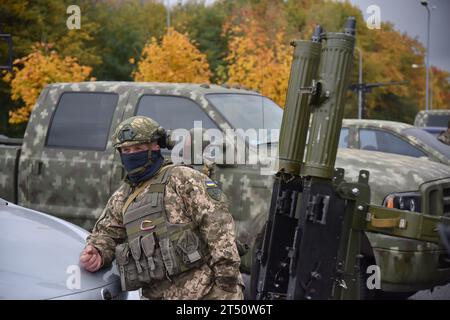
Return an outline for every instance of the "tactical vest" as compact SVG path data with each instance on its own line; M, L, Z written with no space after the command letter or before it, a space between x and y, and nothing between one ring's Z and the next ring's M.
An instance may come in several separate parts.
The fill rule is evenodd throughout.
M164 191L171 172L175 165L169 165L162 168L156 175L145 182L129 196L122 210L123 220L127 235L127 242L116 246L116 260L120 274L122 290L127 291L135 290L149 284L153 281L172 277L205 263L209 257L206 245L199 236L198 227L192 222L184 224L173 224L168 221L164 204ZM148 187L149 191L142 195L140 194Z

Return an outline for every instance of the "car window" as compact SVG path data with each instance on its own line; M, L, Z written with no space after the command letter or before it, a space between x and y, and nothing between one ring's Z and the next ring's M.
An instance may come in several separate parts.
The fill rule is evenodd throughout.
M141 115L150 117L159 123L163 127L166 129L181 129L181 128L189 130L194 128L194 121L202 121L202 127L206 129L217 128L215 124L201 108L198 104L188 98L172 96L150 95L145 95L140 98L137 110L137 115Z
M67 92L62 94L57 106L48 132L46 146L80 149L105 150L111 123L117 104L118 98L118 94L108 93L99 93L91 92L87 93L81 92Z
M418 128L412 127L414 128L410 128L403 130L403 134L411 135L419 140L429 147L433 148L436 151L443 155L447 158L450 159L450 146L447 145L441 142L437 139L437 134L433 135L421 129L424 129L422 128Z
M339 143L338 148L348 148L349 130L348 128L342 128L340 134Z
M208 94L206 97L232 125L235 128L239 128L244 130L251 129L280 129L283 114L283 110L271 100L263 96L246 94Z
M359 130L360 140L360 149L367 150L372 150L377 151L378 149L377 141L376 136L376 132L373 130L360 129L362 130Z
M206 97L219 112L231 125L234 129L242 129L243 131L252 130L267 129L266 133L260 136L256 139L249 140L249 143L253 145L270 142L278 142L278 130L280 129L284 110L271 100L263 96L250 94L228 93L219 93L217 94L207 94ZM240 130L237 134L241 134Z
M364 150L370 150L398 154L415 157L426 157L426 155L420 150L402 139L398 137L393 134L379 130L373 129L359 129L360 144L360 148Z
M426 122L426 126L435 127L446 127L448 126L448 122L450 119L450 115L437 115L429 114Z

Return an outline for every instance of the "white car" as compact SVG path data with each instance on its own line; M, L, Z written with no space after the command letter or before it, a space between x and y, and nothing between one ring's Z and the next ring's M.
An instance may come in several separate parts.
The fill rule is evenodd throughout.
M85 230L73 224L46 214L15 205L0 198L0 299L105 299L119 299L140 298L135 292L131 293L121 291L120 280L115 264L110 267L101 269L94 273L86 272L79 264L79 259L81 252L85 245L85 240L89 233Z

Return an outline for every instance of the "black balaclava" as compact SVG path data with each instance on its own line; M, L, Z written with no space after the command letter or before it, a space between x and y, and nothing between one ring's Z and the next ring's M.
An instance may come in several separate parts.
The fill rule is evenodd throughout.
M159 170L163 163L164 159L162 155L160 150L151 150L151 152L147 151L148 150L139 152L126 154L120 153L123 166L127 172L127 177L133 184L137 184L148 179L154 175Z

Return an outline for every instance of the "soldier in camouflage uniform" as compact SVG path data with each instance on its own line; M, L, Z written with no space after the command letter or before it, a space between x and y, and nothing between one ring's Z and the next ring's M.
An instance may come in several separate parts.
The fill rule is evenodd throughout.
M447 145L450 145L450 120L448 123L448 129L444 131L442 131L439 135L437 139L443 143Z
M115 141L114 146L119 152L127 174L125 181L111 197L87 241L87 245L80 258L81 265L87 270L93 272L111 263L115 257L121 276L123 290L134 290L141 287L143 295L150 299L243 299L243 283L239 269L240 259L235 241L234 221L228 210L225 197L214 181L204 174L189 167L180 165L175 166L161 157L160 147L166 147L167 138L163 129L155 121L146 117L138 116L127 119L119 125L113 137Z

